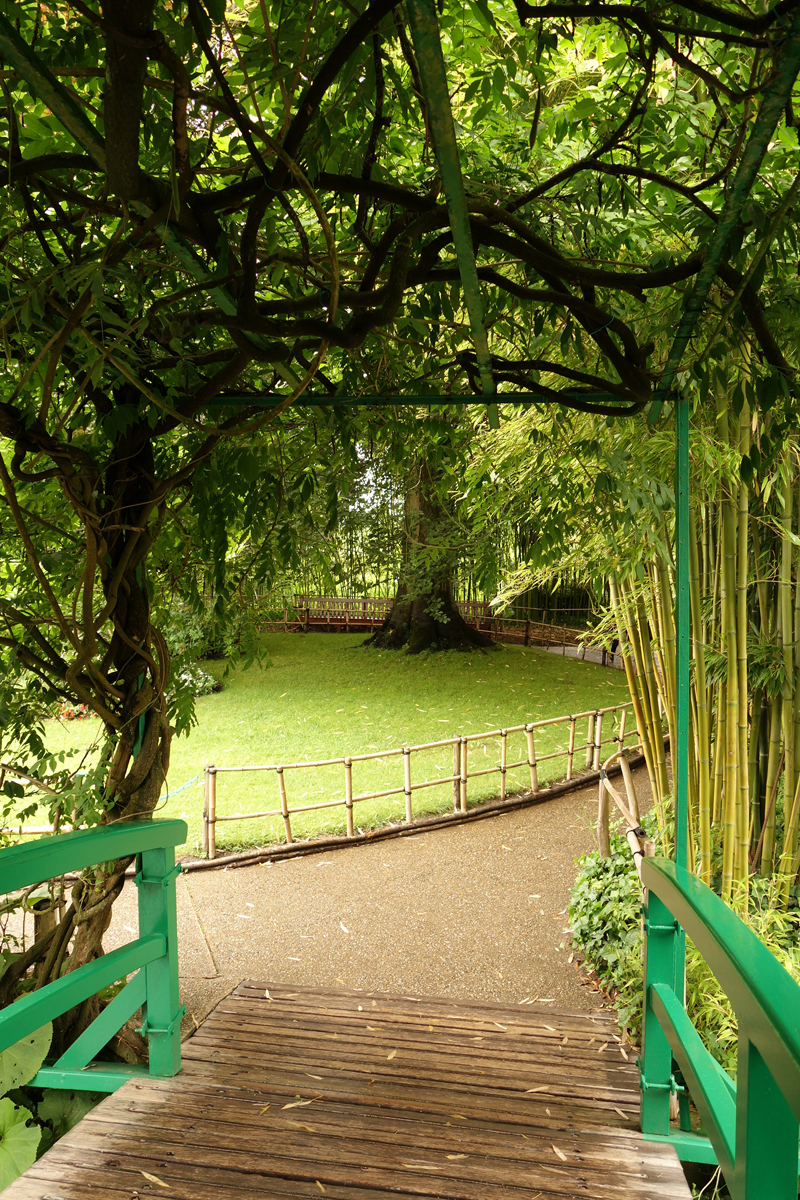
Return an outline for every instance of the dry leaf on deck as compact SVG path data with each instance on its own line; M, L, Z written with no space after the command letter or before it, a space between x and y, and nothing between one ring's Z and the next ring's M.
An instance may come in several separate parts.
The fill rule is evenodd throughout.
M550 1085L539 1085L539 1086L526 1090L526 1094L547 1091Z
M467 1158L467 1155L463 1154L449 1154L446 1156L448 1160L461 1160Z
M625 1061L628 1061L629 1057L627 1053L621 1045L618 1048Z
M628 1120L629 1120L629 1118L623 1111L618 1108L615 1108L614 1111L620 1115L623 1119Z
M417 1170L421 1169L426 1170L436 1170L440 1169L435 1165L423 1164L415 1164L403 1163L402 1165L408 1169Z
M295 1107L310 1105L313 1101L313 1099L309 1099L307 1100L303 1100L291 1102L287 1104L282 1106L282 1110L291 1109Z
M261 1109L259 1115L263 1115L270 1107L270 1104L267 1104L266 1106Z
M387 1060L391 1060L395 1057L397 1053L397 1049L393 1049L389 1054L387 1057Z
M557 1147L553 1144L553 1149L556 1154L562 1161L567 1162L567 1156Z
M324 1187L319 1180L315 1180L316 1184L319 1189L323 1192L325 1192L325 1188Z
M163 1188L169 1188L172 1186L158 1177L141 1169L140 1173L149 1181Z
M317 1080L322 1081L323 1077L306 1072L303 1073L307 1075L307 1077Z
M596 1052L599 1053L603 1052L608 1046L608 1042L604 1042L598 1049Z

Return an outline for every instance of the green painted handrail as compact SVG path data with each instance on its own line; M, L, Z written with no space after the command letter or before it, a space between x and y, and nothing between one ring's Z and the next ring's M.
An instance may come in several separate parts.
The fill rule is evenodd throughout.
M646 894L643 1050L640 1059L643 1133L648 1140L673 1141L681 1157L708 1162L700 1143L685 1127L681 1133L670 1128L669 1099L676 1086L673 1071L674 1058L703 1119L704 1126L734 1200L796 1200L798 1192L798 1136L800 1132L800 986L732 909L695 876L667 859L644 859L642 877ZM682 977L676 977L676 953L684 931L702 954L731 1002L739 1024L737 1085L726 1075L705 1048L685 1012Z
M188 825L182 820L142 821L103 826L43 838L0 850L0 895L57 877L68 872L79 871L96 863L109 862L155 848L172 847L185 843Z
M143 1073L141 1068L94 1062L93 1058L140 1007L143 1011L142 1032L148 1039L150 1075L171 1076L180 1070L180 1023L184 1008L179 1004L176 907L174 847L186 841L187 825L183 820L145 820L60 834L0 850L0 894L11 892L94 865L136 856L140 937L134 941L65 974L0 1011L0 1052L122 978L136 972L112 1001L57 1061L42 1068L32 1082L36 1086L112 1092L132 1076Z

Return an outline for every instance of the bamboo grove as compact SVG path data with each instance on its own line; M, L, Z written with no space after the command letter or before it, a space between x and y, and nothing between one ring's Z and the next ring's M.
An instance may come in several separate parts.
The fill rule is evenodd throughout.
M745 402L737 413L727 408L727 397L717 396L716 415L714 450L722 471L717 487L701 487L691 512L690 571L691 637L692 642L690 796L692 850L698 871L706 883L719 874L726 899L745 886L754 868L764 875L780 874L783 899L800 867L800 588L797 577L800 505L800 475L796 442L788 444L764 486L751 487L738 475L738 460L760 431ZM635 571L615 573L611 580L611 597L617 627L626 652L625 663L662 828L668 825L666 806L670 785L662 728L675 738L675 690L674 567L666 536L654 539L651 555Z

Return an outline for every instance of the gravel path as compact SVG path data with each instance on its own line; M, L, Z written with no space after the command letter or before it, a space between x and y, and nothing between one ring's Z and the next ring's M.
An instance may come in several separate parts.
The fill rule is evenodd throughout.
M192 873L178 880L180 991L187 1006L186 1031L191 1031L220 999L247 976L282 983L378 990L391 993L516 1002L527 997L552 1000L558 1007L587 1010L598 1007L599 999L570 960L565 913L577 855L595 846L597 787L592 785L541 805L466 824L266 865ZM128 940L136 927L136 897L128 886L117 904L105 948ZM640 768L635 779L643 809L649 808L647 774Z

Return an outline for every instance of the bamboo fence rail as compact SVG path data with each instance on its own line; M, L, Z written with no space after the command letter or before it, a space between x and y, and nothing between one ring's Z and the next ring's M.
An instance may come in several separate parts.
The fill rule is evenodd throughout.
M354 806L360 802L403 795L405 803L405 825L414 824L413 793L451 783L454 813L467 812L468 780L495 774L499 775L500 800L505 800L508 772L521 768L528 768L531 795L540 793L539 764L558 758L566 759L565 780L573 779L576 768L576 755L586 770L599 769L604 746L615 742L619 753L628 738L640 738L636 728L626 734L626 720L631 706L629 702L604 708L481 733L462 735L418 745L309 762L231 766L206 765L204 775L204 802L202 836L203 851L211 859L216 857L216 828L218 823L278 817L282 819L287 844L294 840L291 822L293 815L317 810L344 807L347 836L355 839ZM248 813L220 814L217 807L217 775L272 771L276 775L279 806ZM344 796L315 803L289 805L285 773L341 765L344 776ZM354 793L353 764L390 758L403 760L403 785L359 794ZM452 774L412 783L412 755L452 746ZM537 754L536 731L559 725L569 725L568 747L544 754ZM470 743L498 740L498 760L496 764L478 769L470 769L469 752ZM524 735L525 757L509 762L508 742L511 735ZM604 737L604 731L619 714L619 730ZM578 723L586 721L586 740L578 742Z

